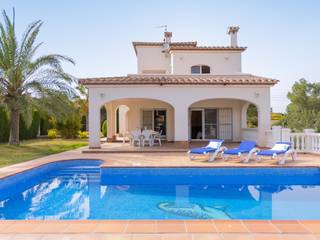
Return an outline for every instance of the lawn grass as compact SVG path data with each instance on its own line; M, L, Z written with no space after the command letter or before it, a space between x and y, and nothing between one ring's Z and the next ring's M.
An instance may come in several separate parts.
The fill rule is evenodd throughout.
M35 140L27 140L21 142L20 146L11 146L7 144L0 144L0 167L2 167L30 160L45 156L52 154L70 150L85 146L88 144L88 140L75 139L71 140L59 139L37 139Z

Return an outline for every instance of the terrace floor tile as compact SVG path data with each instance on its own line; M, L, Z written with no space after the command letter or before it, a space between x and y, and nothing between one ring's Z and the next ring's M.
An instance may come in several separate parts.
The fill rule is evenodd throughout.
M93 231L96 233L124 233L128 224L126 221L112 221L108 222L105 222L97 223L97 225L94 229Z
M280 231L269 221L250 220L249 220L245 221L243 221L244 224L250 232L255 233L280 233Z
M168 220L160 220L162 221L157 221L156 226L156 232L161 233L182 233L186 232L186 229L184 221Z
M218 232L225 233L246 233L250 232L248 230L242 222L242 221L235 220L229 221L231 220L215 220L214 223Z
M314 220L303 220L299 221L300 224L309 231L316 234L320 234L320 221Z
M217 231L216 227L215 226L212 221L191 220L190 220L186 221L185 221L187 232L192 233L216 233Z
M129 221L128 224L126 231L126 233L155 233L156 231L156 222L151 220L152 221L140 221L136 220L138 221Z
M310 233L303 225L296 221L284 221L278 220L280 221L274 220L270 222L282 233Z

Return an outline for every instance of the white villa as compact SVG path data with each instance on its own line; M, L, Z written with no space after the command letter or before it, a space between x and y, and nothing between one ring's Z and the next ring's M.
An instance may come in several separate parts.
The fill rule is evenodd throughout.
M156 42L133 42L133 47L137 57L137 74L128 74L127 76L90 78L80 79L80 82L88 88L89 92L89 148L100 148L100 109L104 104L107 110L108 132L108 140L113 140L117 134L143 128L152 129L161 132L163 139L180 143L184 145L191 141L212 139L219 138L227 141L254 140L261 146L265 146L267 141L266 130L270 130L270 88L278 82L278 80L242 73L241 55L247 48L238 46L237 39L237 33L240 27L229 27L228 32L231 41L229 46L198 46L196 42L172 42L172 32L164 32L164 41ZM250 103L255 104L258 110L258 127L253 129L247 128L247 109Z

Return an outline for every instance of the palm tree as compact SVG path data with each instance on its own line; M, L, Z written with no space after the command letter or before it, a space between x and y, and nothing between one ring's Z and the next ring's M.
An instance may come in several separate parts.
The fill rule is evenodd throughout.
M24 34L20 43L17 40L15 29L15 16L11 21L5 11L3 11L3 23L0 22L0 104L3 104L8 110L10 118L10 131L9 144L19 145L19 120L22 113L29 119L31 115L32 109L35 102L45 103L47 101L34 101L34 99L52 99L57 99L56 105L59 104L59 96L66 94L69 96L75 93L73 88L74 78L70 75L64 72L62 68L62 62L68 62L74 64L72 59L61 55L53 54L34 57L42 43L36 43L37 36L42 25L42 21L36 21L28 26Z

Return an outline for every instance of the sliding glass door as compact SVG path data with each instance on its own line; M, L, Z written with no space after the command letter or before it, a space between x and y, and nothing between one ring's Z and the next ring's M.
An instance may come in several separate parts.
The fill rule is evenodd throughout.
M204 121L204 139L216 139L217 137L217 109L204 109L204 116L205 114Z
M217 109L213 108L206 108L202 109L191 109L190 114L190 138L193 140L203 140L216 139L218 138L228 140L232 140L232 109L226 108Z

